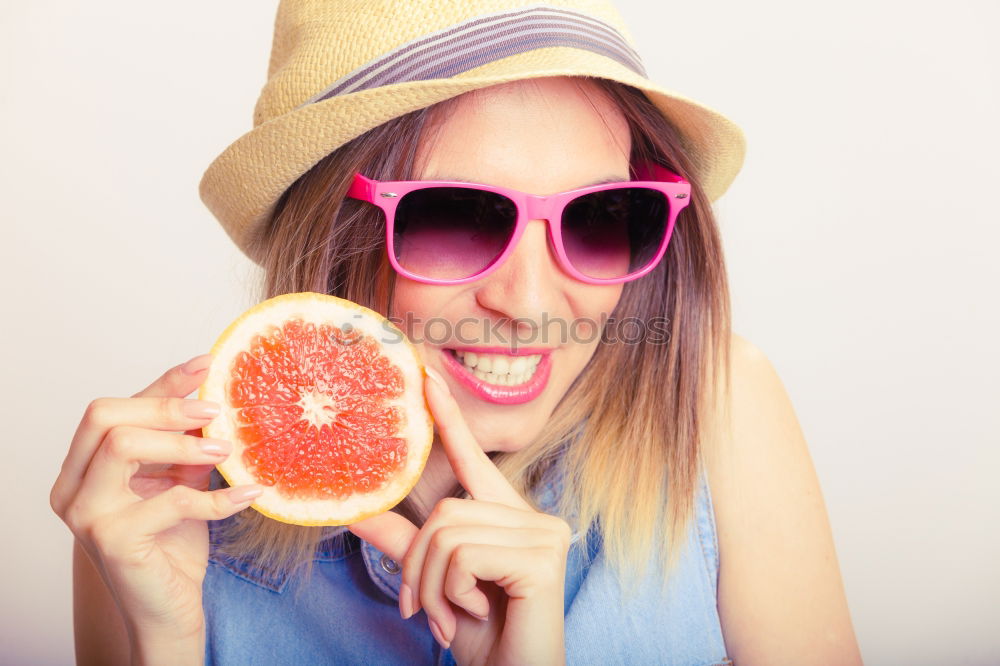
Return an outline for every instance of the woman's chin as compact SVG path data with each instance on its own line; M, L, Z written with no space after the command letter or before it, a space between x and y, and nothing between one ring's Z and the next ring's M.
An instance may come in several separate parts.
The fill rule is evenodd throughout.
M519 451L528 446L537 434L537 432L524 432L520 430L512 432L509 422L504 423L480 424L476 426L470 425L473 434L483 450L488 453L510 453Z
M479 446L488 453L495 452L516 452L528 446L540 433L546 422L546 417L551 414L551 408L538 399L522 405L509 406L493 404L470 395L460 393L455 397L462 415Z

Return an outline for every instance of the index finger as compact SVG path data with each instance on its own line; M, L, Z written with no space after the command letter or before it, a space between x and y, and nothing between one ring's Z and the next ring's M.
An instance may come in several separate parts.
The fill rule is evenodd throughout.
M131 397L185 397L200 386L206 378L206 372L210 367L213 357L209 354L202 354L191 359L183 364L173 367L158 378L145 388Z
M469 492L473 499L493 502L521 509L532 508L513 487L479 445L469 428L447 386L437 373L430 369L425 368L430 381L425 381L425 391L446 455L459 483Z
M203 382L212 357L206 353L169 370L147 387L132 397L144 399L135 401L118 397L91 401L71 441L69 449L51 493L50 504L61 506L74 495L82 480L98 447L110 428L115 425L131 425L154 428L154 421L165 419L154 398L182 398L192 392ZM176 422L159 424L159 429L189 429L208 418L195 418L176 415Z

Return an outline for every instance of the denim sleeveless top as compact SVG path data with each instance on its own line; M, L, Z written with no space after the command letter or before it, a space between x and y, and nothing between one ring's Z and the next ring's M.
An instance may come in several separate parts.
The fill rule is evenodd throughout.
M211 540L209 564L203 586L203 602L206 619L206 665L303 664L455 664L450 650L442 650L431 635L423 610L408 620L401 619L398 609L400 566L370 544L345 531L319 544L310 579L303 582L261 572L245 560L220 555ZM567 664L661 664L671 666L728 666L717 606L718 546L710 491L702 468L695 513L679 562L664 594L658 579L642 580L633 595L625 599L596 539L586 551L575 537L568 554L565 587L565 645ZM549 511L554 505L559 483L547 482L536 497L540 510ZM218 473L213 471L212 488L220 487ZM646 575L653 576L660 570L651 564ZM209 521L211 535L221 521Z

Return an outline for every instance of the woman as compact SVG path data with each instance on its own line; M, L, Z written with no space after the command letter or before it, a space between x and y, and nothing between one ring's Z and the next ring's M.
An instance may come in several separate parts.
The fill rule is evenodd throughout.
M74 560L77 648L81 663L210 661L224 663L560 663L860 663L825 512L804 441L780 383L764 356L729 331L728 297L721 246L710 203L726 189L742 163L742 135L725 117L647 82L614 8L596 1L531 6L518 2L429 3L361 3L296 0L279 8L269 81L257 106L256 127L215 160L202 182L202 196L237 244L265 269L262 297L297 291L331 292L392 316L419 347L430 378L424 388L438 431L421 481L398 509L350 526L349 532L284 525L247 510L256 488L225 489L211 469L232 447L196 437L219 407L184 398L200 385L211 359L204 355L175 368L130 399L98 398L88 406L52 492L52 506L78 537ZM370 181L403 181L424 194L387 217L367 188ZM463 182L462 196L426 190L431 181ZM535 196L560 194L557 206L531 208Z

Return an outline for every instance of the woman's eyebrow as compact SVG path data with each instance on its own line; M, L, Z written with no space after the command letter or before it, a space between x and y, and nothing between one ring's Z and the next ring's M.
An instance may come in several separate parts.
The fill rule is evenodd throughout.
M579 186L580 188L606 184L610 183L625 182L629 181L631 179L627 175L623 177L619 175L613 175L615 176L610 176Z

